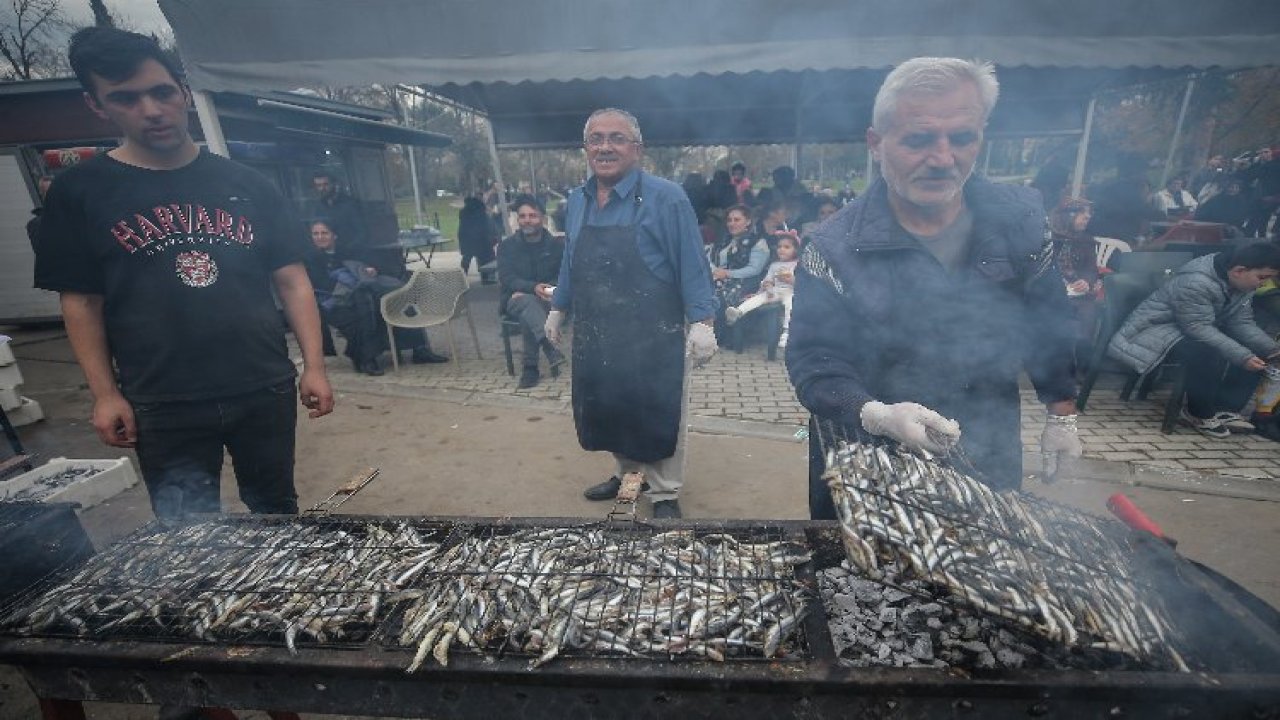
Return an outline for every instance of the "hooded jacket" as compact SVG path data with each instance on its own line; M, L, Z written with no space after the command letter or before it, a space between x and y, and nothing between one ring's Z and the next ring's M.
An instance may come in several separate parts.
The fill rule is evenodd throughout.
M1108 354L1140 374L1145 374L1160 364L1177 342L1186 337L1211 346L1232 364L1240 366L1251 356L1268 357L1280 348L1254 321L1251 304L1253 293L1234 290L1226 280L1225 269L1214 267L1219 253L1194 259L1186 264L1132 312L1112 338L1108 346Z
M798 268L787 356L788 369L800 402L817 416L859 429L861 406L873 399L888 403L916 401L960 422L964 449L995 486L1017 486L1021 479L1020 406L1017 377L1025 367L1044 403L1074 398L1075 390L1070 313L1061 276L1053 265L1042 203L1036 191L973 178L965 185L965 199L974 221L967 262L953 275L899 225L889 205L887 185L881 181L817 228Z

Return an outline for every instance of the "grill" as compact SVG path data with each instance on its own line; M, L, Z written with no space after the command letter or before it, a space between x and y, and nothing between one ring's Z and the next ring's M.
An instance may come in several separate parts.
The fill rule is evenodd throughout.
M88 630L55 624L17 634L11 624L0 638L0 661L18 665L41 697L418 717L717 717L935 717L941 714L1011 717L1057 713L1149 717L1273 714L1280 709L1279 645L1274 632L1212 586L1201 587L1193 569L1162 545L1133 542L1133 554L1156 557L1140 571L1160 576L1172 620L1217 617L1210 639L1188 637L1191 652L1206 672L1036 670L943 672L913 668L848 668L839 666L814 574L839 568L846 558L838 523L762 521L687 521L611 526L571 519L204 517L176 526L151 525L87 564L45 582L3 610L9 623L55 588L94 568L110 574L117 594L139 593L139 582L120 583L125 568L152 567L153 594L177 593L185 577L155 559L196 554L206 573L228 584L185 588L186 599L212 589L267 594L259 578L252 587L234 584L231 572L253 577L253 559L278 551L307 561L306 589L290 588L314 615L325 607L351 607L354 619L321 628L324 638L298 630L291 653L280 623L236 626L230 617L196 638L186 614L163 612L120 622L122 607L86 623ZM795 615L794 629L770 657L750 642L719 661L686 645L637 651L634 645L565 642L558 656L532 669L554 635L548 624L539 647L529 647L530 632L519 632L519 612L506 632L452 639L445 666L430 654L413 673L406 672L421 648L400 638L434 588L461 588L478 598L510 573L509 588L538 582L593 583L591 593L563 605L584 618L600 620L591 601L605 605L615 594L644 605L619 588L661 581L688 588L730 583L753 603L779 588L786 590L768 616ZM778 543L754 572L696 572L676 563L647 566L633 558L704 551L732 542L742 545ZM535 539L548 550L559 541L569 550L543 568L514 575L494 560ZM349 587L372 575L396 581L377 605ZM673 613L665 637L690 630L692 615ZM728 637L708 614L697 621L704 638ZM454 618L470 616L479 601L457 603ZM682 596L667 608L692 602Z
M842 525L844 543L852 562L872 577L931 596L944 593L984 614L1001 617L1048 639L1083 650L1124 653L1153 668L1189 671L1184 646L1155 587L1133 572L1126 559L1134 552L1120 526L1022 493L997 493L952 465L963 464L963 456L946 463L915 454L889 441L851 436L825 423L820 434L826 457L827 477ZM886 559L892 562L893 572L886 572Z
M75 506L67 503L42 503L27 501L2 501L0 505L0 555L4 560L0 565L0 607L28 588L57 572L83 561L93 554L93 548L75 513Z

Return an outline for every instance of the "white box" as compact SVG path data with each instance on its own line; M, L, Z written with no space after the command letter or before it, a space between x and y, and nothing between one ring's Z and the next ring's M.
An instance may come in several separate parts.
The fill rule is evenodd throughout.
M0 387L15 388L23 384L23 378L17 362L12 364L0 366Z
M16 360L10 345L10 338L4 335L0 335L0 366L4 366L14 364Z
M0 408L7 412L18 409L21 404L22 398L19 393L18 388L12 388L0 387Z
M54 458L44 465L5 481L0 481L0 499L17 499L19 493L37 486L42 479L57 475L69 469L87 469L93 472L78 477L73 482L20 499L50 502L77 502L84 508L89 508L102 502L137 484L139 480L129 457L122 457L118 459L78 459Z
M30 398L22 396L20 405L15 409L11 410L5 409L11 423L15 427L19 427L36 422L44 418L42 408L38 402Z

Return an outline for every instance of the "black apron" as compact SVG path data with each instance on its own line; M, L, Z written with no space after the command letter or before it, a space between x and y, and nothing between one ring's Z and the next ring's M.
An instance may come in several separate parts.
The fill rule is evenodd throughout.
M588 451L610 451L639 462L652 462L673 456L679 435L684 373L685 327L682 297L676 286L655 276L638 252L636 219L642 202L641 185L638 179L630 226L591 226L590 217L597 198L589 195L582 224L571 260L570 275L573 292L572 402L576 429L581 446Z

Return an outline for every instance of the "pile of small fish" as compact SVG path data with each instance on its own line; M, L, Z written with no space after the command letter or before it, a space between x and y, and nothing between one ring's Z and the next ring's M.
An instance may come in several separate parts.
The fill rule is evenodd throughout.
M69 485L96 474L99 470L90 465L76 466L72 465L64 468L60 471L38 476L32 484L20 490L12 491L4 490L0 500L14 501L27 500L38 501Z
M89 637L157 637L226 642L282 636L292 651L299 636L322 642L332 640L357 642L369 636L391 605L407 598L401 589L425 570L440 548L404 521L345 526L333 524L230 524L207 522L148 534L114 546L89 560L79 571L0 621L0 627L18 634L69 633Z
M794 580L794 567L811 561L807 549L786 541L750 543L727 534L696 535L692 530L672 531L640 539L595 528L528 529L486 538L472 537L442 553L433 566L440 580L428 583L421 597L404 614L398 636L399 644L417 649L407 672L414 672L430 657L447 666L449 649L457 644L483 652L518 652L533 655L530 668L541 666L568 648L634 657L690 656L719 661L738 656L774 657L795 652L792 638L807 610L807 591Z
M794 568L811 560L805 547L786 541L752 543L729 535L675 531L659 534L618 533L598 528L539 528L477 534L442 542L449 532L390 520L364 523L288 522L266 523L204 522L168 529L158 525L95 556L69 578L53 585L0 619L0 630L21 635L70 635L99 638L199 640L209 642L282 642L294 653L300 643L366 643L383 626L391 642L415 650L410 673L430 658L446 666L451 647L532 655L531 667L541 666L566 649L635 657L694 657L720 661L734 657L780 657L797 653L795 636L807 608L808 591L794 579Z
M1061 508L1051 513L1047 502L1017 493L998 493L945 463L894 445L865 442L842 442L827 449L827 477L842 528L842 538L849 560L872 579L885 579L884 563L895 562L907 569L903 576L934 582L978 610L1013 621L1028 630L1065 645L1120 652L1148 660L1162 659L1170 666L1186 672L1188 666L1169 640L1174 636L1160 601L1134 580L1120 560L1127 551L1121 542L1105 533L1088 516Z

